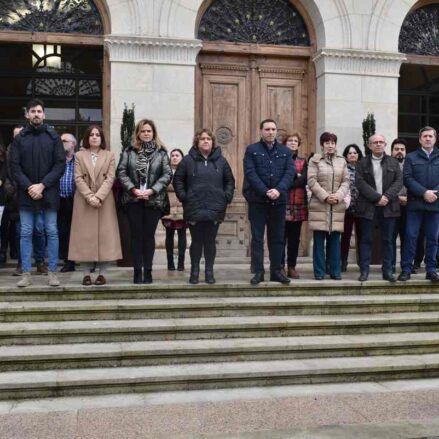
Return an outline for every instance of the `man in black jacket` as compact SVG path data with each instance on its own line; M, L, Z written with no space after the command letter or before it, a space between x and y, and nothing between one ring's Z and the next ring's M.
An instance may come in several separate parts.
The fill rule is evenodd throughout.
M252 236L251 243L252 262L255 274L251 281L254 286L264 280L264 242L265 226L267 229L270 263L271 281L287 284L291 281L280 270L284 244L284 235L286 206L288 191L292 185L295 174L295 169L290 150L276 140L277 130L277 123L271 119L266 119L260 123L261 140L247 147L244 158L244 181L243 194L248 203L249 215Z
M60 137L53 129L44 123L44 104L41 100L33 99L26 106L26 117L30 123L14 138L11 148L10 155L11 173L17 184L21 231L20 246L22 262L23 276L16 286L25 287L31 284L30 274L31 268L32 242L32 236L35 225L40 224L46 232L48 248L49 278L49 286L56 286L60 284L56 276L58 257L58 248L57 211L59 207L59 181L65 170L65 153Z
M361 160L357 166L356 177L356 184L359 194L356 204L356 216L360 218L360 225L362 232L360 247L360 273L359 281L366 281L368 277L371 258L371 252L373 228L374 221L379 221L381 230L383 259L382 270L382 278L391 282L396 282L392 269L393 251L393 240L396 218L400 217L400 208L398 195L403 185L401 172L398 161L394 158L385 154L386 142L384 136L377 134L370 137L368 144L371 154Z

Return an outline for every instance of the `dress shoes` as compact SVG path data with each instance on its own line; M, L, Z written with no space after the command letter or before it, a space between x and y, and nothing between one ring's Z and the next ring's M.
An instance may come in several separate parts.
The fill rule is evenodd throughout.
M368 273L364 272L361 272L359 277L357 281L364 282L368 280Z
M60 272L64 272L63 273L67 272L71 272L75 271L75 264L72 262L68 262L63 265L63 266L60 270Z
M133 283L136 284L141 284L143 283L142 278L142 270L141 268L139 269L134 268L133 279Z
M408 281L411 277L411 276L410 272L404 271L402 271L398 277L398 281Z
M289 267L288 270L288 277L292 278L293 279L299 279L300 277L299 273L295 270L295 267Z
M436 271L433 271L426 273L426 279L431 281L434 282L439 282L439 275Z
M262 272L256 272L252 279L251 278L250 282L252 285L256 285L264 281L264 273Z
M285 285L290 283L292 281L286 276L279 270L280 271L274 271L270 276L270 281L274 282L278 282Z
M333 280L342 280L342 277L339 275L330 275L330 278Z
M90 276L89 275L85 275L87 276L84 276L82 281L82 285L87 286L88 286L92 285L92 281Z
M315 280L323 280L324 278L325 277L320 275L316 275L314 276Z
M101 286L106 284L106 278L102 275L98 275L98 276L95 281L94 284L98 286Z
M396 282L396 279L392 272L387 272L389 273L383 273L382 276L383 280L386 280L392 283Z

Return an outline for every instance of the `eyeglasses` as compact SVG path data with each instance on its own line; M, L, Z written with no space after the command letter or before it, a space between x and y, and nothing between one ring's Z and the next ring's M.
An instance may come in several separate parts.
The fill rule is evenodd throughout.
M371 144L376 145L381 144L385 144L385 141L374 141L372 142L371 143Z

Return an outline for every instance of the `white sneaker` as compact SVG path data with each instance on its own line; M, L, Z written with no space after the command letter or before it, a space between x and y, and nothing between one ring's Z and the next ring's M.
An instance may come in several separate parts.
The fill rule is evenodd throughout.
M16 283L17 287L26 287L31 285L32 284L31 277L30 278L31 274L28 272L23 272L22 275L21 280Z
M49 286L53 286L55 287L60 286L60 282L55 272L49 272L48 275L48 284Z

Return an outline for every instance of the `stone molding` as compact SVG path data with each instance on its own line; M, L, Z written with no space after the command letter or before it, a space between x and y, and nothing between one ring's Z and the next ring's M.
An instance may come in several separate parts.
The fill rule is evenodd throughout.
M147 37L124 35L109 35L104 38L104 43L109 55L110 62L133 63L162 64L196 66L196 57L203 44L200 40L195 40L172 38Z
M317 78L327 73L349 75L392 77L399 77L400 66L406 59L405 55L398 52L389 52L371 51L348 49L334 49L326 48L319 51L313 59L316 66L316 74Z

